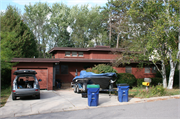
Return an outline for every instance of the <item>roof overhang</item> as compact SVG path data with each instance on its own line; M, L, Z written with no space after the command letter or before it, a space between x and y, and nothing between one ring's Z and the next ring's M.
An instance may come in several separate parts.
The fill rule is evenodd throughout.
M55 59L45 58L14 58L10 61L13 62L32 62L45 63L58 63L59 61L59 59Z
M65 47L55 47L51 49L48 53L53 53L59 51L101 51L116 52L123 52L126 50L123 48L117 48L119 49L115 48L104 47L106 48L102 47L100 47L90 48L92 47L88 48L79 48Z
M116 61L115 59L88 59L72 58L61 58L57 59L49 58L14 58L10 61L13 63L14 62L22 62L31 63L29 62L38 63L53 63L68 62L74 62L89 63L112 63ZM134 61L132 60L128 63L139 63L143 61ZM151 61L147 61L146 63L152 63Z

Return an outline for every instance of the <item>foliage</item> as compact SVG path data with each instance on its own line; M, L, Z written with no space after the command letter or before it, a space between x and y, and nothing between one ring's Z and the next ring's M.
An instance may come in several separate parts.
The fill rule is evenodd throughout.
M129 56L130 58L132 60L149 61L150 57L152 62L156 65L156 63L160 61L161 65L160 69L157 65L158 70L161 74L163 79L163 86L167 88L167 82L166 75L165 66L170 60L171 72L171 76L169 76L171 82L173 82L173 74L174 70L173 70L176 65L178 60L178 56L180 51L178 49L178 37L177 37L179 25L179 10L176 5L180 3L179 1L160 1L156 0L142 1L138 0L132 2L128 11L128 16L129 14L132 20L129 28L132 33L132 34L127 41L129 45L126 45L126 51L133 51L137 52L130 55L129 54L129 52L123 55L125 56ZM168 86L168 88L172 88L170 82Z
M135 86L136 84L136 79L134 75L129 73L118 73L117 75L117 79L116 84L126 83L127 84L131 87Z
M162 76L161 78L155 77L156 78L151 78L151 83L150 84L151 86L155 86L159 84L162 84Z
M105 14L109 14L107 15L106 16L106 23L105 21L109 34L109 45L111 46L116 45L116 48L119 48L120 44L125 40L127 39L129 26L128 27L129 22L129 18L127 14L127 12L130 6L131 1L127 0L122 1L116 0L111 0L106 3L106 6L103 7L103 11L101 11ZM117 43L112 43L115 42ZM116 37L113 37L114 36Z
M144 82L144 79L142 77L141 79L137 79L137 87L142 86L142 82Z
M71 18L70 13L70 8L66 5L62 3L61 4L57 3L56 3L52 5L51 12L51 16L49 20L50 22L50 27L51 31L50 35L52 39L52 41L49 41L53 43L49 50L53 47L57 46L60 47L72 47L74 46L72 41L70 41L70 32L67 31L67 27L68 29L71 23L72 21L73 23L73 18Z
M48 4L47 3L43 3L39 2L40 3L35 3L34 5L28 4L30 5L25 5L25 12L23 16L24 20L29 27L33 32L35 36L35 38L37 42L38 49L39 55L39 57L46 57L45 54L48 42L49 42L49 34L50 32L49 19L48 15L50 14L50 8Z
M1 40L1 45L0 43L1 49L1 69L11 69L11 68L13 64L9 62L11 61L10 60L14 57L14 53L13 50L8 46L11 46L11 42L17 38L15 36L17 35L13 32L0 32Z
M97 64L99 65L95 65L94 67L86 69L87 72L93 72L98 74L102 73L115 72L115 73L118 72L114 69L113 68L112 66L104 64Z
M129 91L131 92L129 93L135 97L142 98L147 98L160 96L164 96L169 95L168 90L165 89L165 87L164 89L162 85L159 85L155 86L149 87L148 91L146 90L144 86L136 87L131 90L133 91Z
M150 87L149 92L156 96L157 95L158 96L162 96L166 94L168 92L165 91L165 87L164 89L162 85L156 85L158 86L153 87L155 86Z
M72 15L73 19L73 21L70 26L71 26L72 31L71 35L70 40L73 41L75 47L85 48L90 46L89 45L94 47L94 45L105 45L107 37L106 31L103 27L102 18L103 20L103 14L101 14L99 6L91 7L91 9L87 8L90 6L88 5L83 5L79 7L77 6L73 6L70 12L71 12L70 14Z
M1 18L1 35L2 51L2 55L5 55L4 59L10 57L22 57L20 58L26 57L30 58L34 56L37 56L36 51L37 51L36 42L34 39L34 35L33 34L27 26L21 19L20 13L19 13L18 9L12 6L8 6L6 11L4 15ZM5 56L8 55L10 56Z

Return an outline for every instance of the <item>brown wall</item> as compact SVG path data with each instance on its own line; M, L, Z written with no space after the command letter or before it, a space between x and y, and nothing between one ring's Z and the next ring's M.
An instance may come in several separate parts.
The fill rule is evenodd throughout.
M118 56L111 53L112 52L102 51L91 51L90 59L114 59Z
M84 56L82 57L74 57L70 56L70 57L65 56L65 51L58 51L54 54L55 58L79 58L83 59L81 58L88 59L114 59L118 56L113 54L111 53L113 52L105 51L86 51L82 52L84 53ZM72 51L71 54L72 56Z
M53 90L53 63L35 63L31 62L33 63L20 63L13 67L11 73L11 84L12 84L15 77L15 75L13 75L14 71L18 70L19 69L47 69L47 83L46 81L47 85L47 90Z
M80 75L80 71L84 69L85 66L89 66L92 67L96 64L92 63L79 63L65 62L61 62L59 66L60 66L60 70L59 74L56 74L56 79L62 79L60 80L64 83L68 83L72 82L72 81L75 76L76 70L77 68L78 74L79 75ZM67 65L68 67L68 74L61 74L61 65Z
M85 56L81 57L74 57L70 56L70 57L65 56L65 51L58 51L54 54L55 58L80 58L89 59L89 52L83 52L83 55ZM72 52L70 50L71 54L69 55L72 55ZM78 51L77 50L77 52L78 52Z
M139 68L133 65L132 66L132 73L137 79L142 78L151 78L155 77L155 73L145 73L145 68ZM117 70L118 73L126 73L125 67L112 67Z

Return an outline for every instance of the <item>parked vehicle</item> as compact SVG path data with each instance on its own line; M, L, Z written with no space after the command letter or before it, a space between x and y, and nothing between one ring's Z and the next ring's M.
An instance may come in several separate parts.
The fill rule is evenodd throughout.
M116 80L116 73L106 73L96 74L92 72L87 72L84 70L83 69L80 73L80 75L75 77L72 82L72 85L75 93L77 92L78 94L81 90L81 92L87 92L87 84L99 84L101 89L99 90L102 91L113 91L113 84Z
M14 72L14 76L15 74L16 76L13 82L12 93L12 100L16 100L16 97L31 96L35 96L35 98L40 99L40 89L39 82L40 81L42 81L40 78L38 81L35 75L36 73L37 75L37 72L33 70L18 70Z

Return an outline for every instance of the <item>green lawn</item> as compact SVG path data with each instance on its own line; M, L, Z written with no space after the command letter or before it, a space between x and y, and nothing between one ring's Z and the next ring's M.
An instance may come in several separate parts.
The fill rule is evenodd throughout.
M11 86L10 86L6 88L2 88L1 91L1 96L0 103L0 107L3 107L5 104L11 93Z

